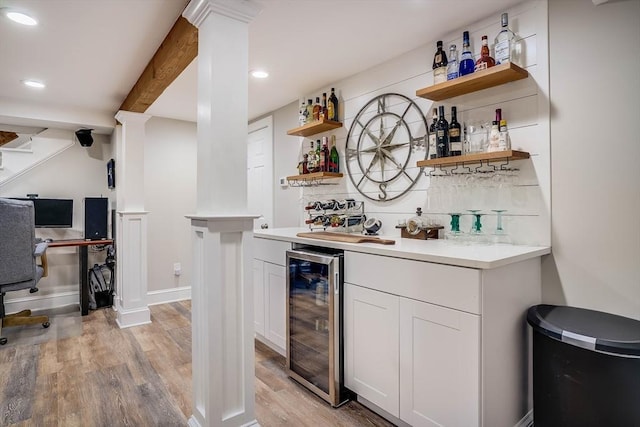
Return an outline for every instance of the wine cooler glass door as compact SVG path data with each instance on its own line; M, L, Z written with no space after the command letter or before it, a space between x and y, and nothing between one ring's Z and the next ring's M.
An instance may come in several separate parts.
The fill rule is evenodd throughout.
M337 310L335 290L337 274L336 261L334 257L300 251L288 251L287 255L288 267L288 284L287 363L289 375L334 405L336 397L336 365L339 361L335 359L336 352Z

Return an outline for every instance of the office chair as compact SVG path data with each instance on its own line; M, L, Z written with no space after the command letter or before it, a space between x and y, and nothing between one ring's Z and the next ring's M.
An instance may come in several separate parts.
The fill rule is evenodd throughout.
M33 202L7 199L0 198L0 345L5 345L8 339L1 337L2 327L5 327L41 323L44 328L49 328L49 320L47 316L31 316L31 310L24 310L18 313L6 315L4 305L4 296L6 292L27 289L32 293L38 291L37 284L39 280L47 275L47 263L45 253L48 243L44 242L37 243L35 236L35 218ZM39 256L41 262L39 266L36 261Z

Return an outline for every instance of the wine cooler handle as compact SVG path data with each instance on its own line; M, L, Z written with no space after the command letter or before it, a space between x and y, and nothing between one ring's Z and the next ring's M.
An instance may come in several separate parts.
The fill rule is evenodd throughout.
M334 274L334 293L335 295L339 295L339 281L340 275L339 277L339 272L336 271Z

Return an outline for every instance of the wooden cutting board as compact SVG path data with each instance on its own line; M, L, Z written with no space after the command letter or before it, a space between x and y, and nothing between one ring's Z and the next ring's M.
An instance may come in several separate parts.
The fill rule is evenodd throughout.
M299 237L323 240L353 243L377 243L387 245L391 245L395 244L395 240L386 239L382 239L378 237L334 232L320 231L314 232L305 232L297 233L298 238Z

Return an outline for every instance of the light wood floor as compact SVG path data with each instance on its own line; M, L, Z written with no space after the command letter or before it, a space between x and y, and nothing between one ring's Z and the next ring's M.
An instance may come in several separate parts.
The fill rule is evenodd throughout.
M96 310L84 317L74 314L54 314L51 319L52 328L45 330L38 326L5 329L3 335L9 337L9 344L0 347L0 426L81 426L136 426L185 426L191 413L191 348L190 301L150 306L152 324L120 330L116 325L114 312L109 309ZM355 402L351 402L338 409L333 409L323 401L287 377L284 371L284 358L258 342L256 348L256 415L261 426L391 426L386 421ZM59 325L64 323L67 329L55 328L57 319Z

